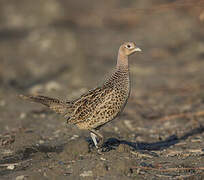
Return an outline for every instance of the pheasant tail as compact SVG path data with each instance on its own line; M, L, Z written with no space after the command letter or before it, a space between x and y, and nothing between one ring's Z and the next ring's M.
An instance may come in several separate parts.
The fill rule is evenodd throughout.
M48 107L57 113L61 114L65 114L64 115L68 112L69 106L64 102L59 100L59 99L47 97L45 96L35 95L37 96L30 96L20 95L20 98L31 101L35 102L40 103Z

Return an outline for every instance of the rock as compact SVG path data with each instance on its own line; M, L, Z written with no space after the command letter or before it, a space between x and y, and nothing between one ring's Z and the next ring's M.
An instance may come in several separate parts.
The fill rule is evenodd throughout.
M27 115L26 113L22 112L20 115L20 119L24 119Z
M11 164L7 166L7 169L12 170L16 167L15 166L14 164Z
M21 176L17 176L16 179L17 180L24 180L25 178L25 176L23 175L19 175Z
M6 104L4 100L0 100L0 106L2 106L2 107L6 105L4 104Z
M85 171L79 175L82 177L88 177L93 176L93 175L92 171Z
M48 91L57 90L61 89L61 85L54 81L52 81L48 82L45 86L45 89Z

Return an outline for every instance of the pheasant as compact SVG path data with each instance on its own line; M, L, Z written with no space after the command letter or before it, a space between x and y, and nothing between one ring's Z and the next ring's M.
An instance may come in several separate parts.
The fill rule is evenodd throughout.
M135 43L131 42L125 42L120 46L118 54L117 63L115 68L110 76L106 79L102 85L89 91L78 98L74 100L70 101L65 101L54 98L38 95L37 96L31 95L26 96L24 95L20 95L21 98L29 100L35 102L40 103L48 107L57 113L63 115L66 120L68 124L72 124L76 125L80 129L86 129L90 131L90 134L94 144L97 149L103 144L103 136L99 132L100 127L116 118L123 110L127 102L128 98L130 94L130 83L128 61L128 56L138 51L141 51L141 49L137 47Z

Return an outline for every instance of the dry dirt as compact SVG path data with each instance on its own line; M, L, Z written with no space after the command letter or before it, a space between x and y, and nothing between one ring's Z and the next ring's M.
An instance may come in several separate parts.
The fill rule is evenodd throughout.
M139 0L135 1L125 0L94 1L40 0L35 1L31 0L11 1L0 1L0 179L32 180L55 179L96 179L100 180L137 179L204 179L204 47L204 1L198 0ZM101 132L106 138L102 155L98 154L94 148L88 132L66 125L65 120L51 111L40 105L23 101L17 98L17 94L27 94L36 93L64 99L73 99L89 89L97 86L103 78L115 65L118 48L123 41L135 41L139 47L143 49L143 53L131 56L130 61L132 88L130 99L122 115L102 128Z

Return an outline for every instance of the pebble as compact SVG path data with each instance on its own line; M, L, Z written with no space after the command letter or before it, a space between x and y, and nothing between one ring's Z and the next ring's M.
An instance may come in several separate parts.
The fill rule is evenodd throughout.
M79 175L82 177L89 177L93 176L93 175L92 171L85 171Z
M39 144L44 144L44 140L39 140Z
M19 175L21 176L17 176L16 179L17 180L24 180L25 178L25 176L23 175Z
M115 132L118 132L119 128L115 126L114 129Z
M101 157L100 159L104 161L107 160L105 158Z
M45 85L45 89L48 91L58 90L61 89L61 85L58 83L54 81L51 81L49 82Z
M6 105L4 104L6 104L4 100L1 100L0 102L0 106L2 106L2 107Z
M73 140L79 137L79 135L74 135L69 139Z
M22 112L20 115L20 119L24 119L26 117L26 113Z
M15 168L15 165L13 164L10 165L9 166L8 164L7 169L12 170Z

